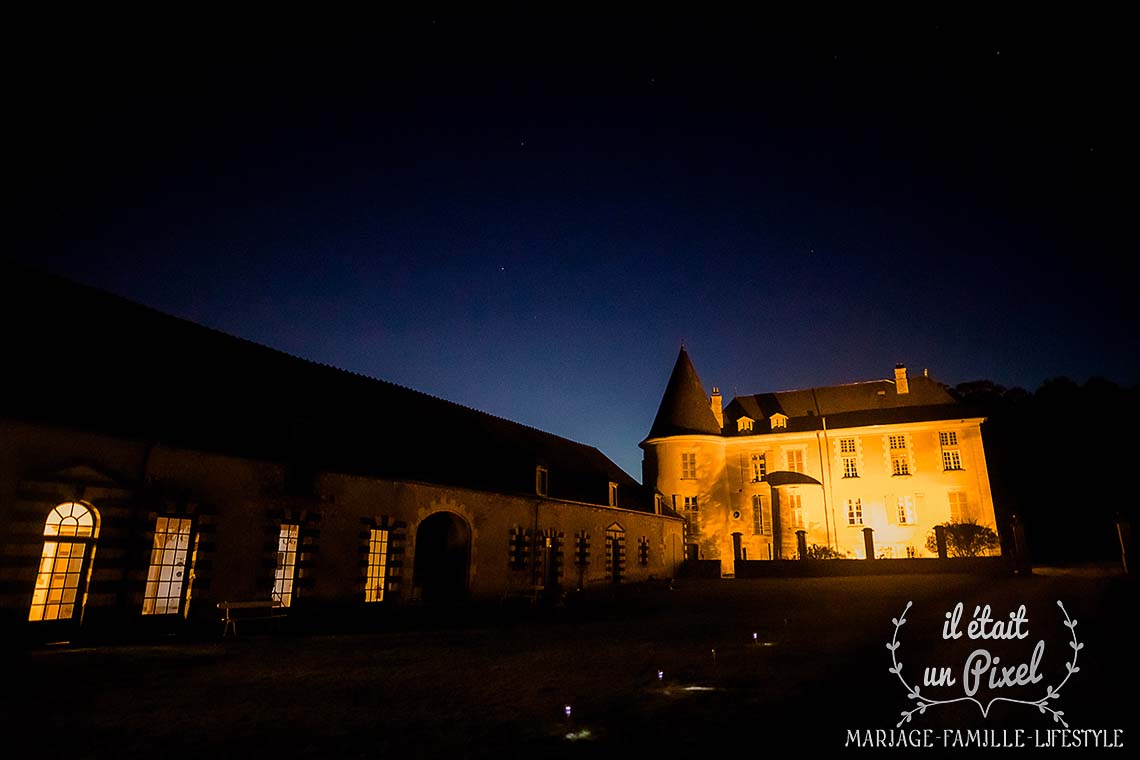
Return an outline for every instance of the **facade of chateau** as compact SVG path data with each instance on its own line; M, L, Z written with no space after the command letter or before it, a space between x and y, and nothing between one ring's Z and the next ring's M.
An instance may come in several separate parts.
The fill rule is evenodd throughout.
M682 347L650 433L642 443L645 485L654 487L687 520L686 557L721 560L723 574L731 573L733 560L797 559L802 548L827 547L845 557L866 558L869 539L876 558L930 557L926 541L936 524L970 519L997 530L980 427L984 418L973 416L929 376L909 377L904 366L895 367L894 378L829 387L735 397L725 407L718 389L707 395L686 351Z

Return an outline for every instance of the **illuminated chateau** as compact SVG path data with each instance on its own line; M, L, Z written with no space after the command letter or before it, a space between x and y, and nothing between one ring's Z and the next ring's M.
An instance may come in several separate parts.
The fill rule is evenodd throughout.
M687 519L686 557L721 560L722 574L732 573L734 560L798 559L801 548L828 547L846 557L865 558L869 533L876 558L930 557L926 539L936 524L967 519L995 528L995 517L980 429L983 418L971 415L929 376L910 377L904 366L895 367L893 378L835 386L736 397L724 407L718 388L707 395L687 352L682 347L643 449L644 482Z
M415 391L283 354L58 278L18 270L0 272L0 314L7 328L5 393L0 396L0 632L55 640L87 631L168 632L189 625L218 625L218 604L275 605L293 619L320 621L344 615L367 621L396 604L474 599L557 598L565 591L676 576L685 558L721 560L721 573L733 574L735 560L794 559L812 545L863 558L869 541L875 557L929 556L925 538L935 524L964 518L995 524L978 417L968 415L935 381L896 369L893 380L735 398L725 408L717 390L707 397L688 355L682 349L644 447L644 484L640 484L595 448Z

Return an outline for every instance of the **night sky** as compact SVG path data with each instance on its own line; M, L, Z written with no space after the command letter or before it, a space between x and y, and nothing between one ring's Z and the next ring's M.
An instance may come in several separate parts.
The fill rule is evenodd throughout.
M948 384L984 379L1033 391L1052 376L1140 383L1134 264L1137 253L1135 47L1122 16L868 18L779 23L763 16L622 16L375 16L277 28L218 19L104 18L11 26L5 50L5 255L191 320L306 358L398 383L598 447L639 479L640 450L682 341L706 384L731 396L890 377L897 361Z

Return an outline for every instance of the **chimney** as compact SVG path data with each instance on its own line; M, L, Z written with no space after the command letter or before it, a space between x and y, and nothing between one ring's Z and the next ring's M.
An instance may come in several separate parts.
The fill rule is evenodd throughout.
M713 387L710 399L710 406L718 425L723 429L723 418L722 397L718 387Z
M909 388L906 367L900 363L895 366L895 381L897 394L901 395L909 393Z

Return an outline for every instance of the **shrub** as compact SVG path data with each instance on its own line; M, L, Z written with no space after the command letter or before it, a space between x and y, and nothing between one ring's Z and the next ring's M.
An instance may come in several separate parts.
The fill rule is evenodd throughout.
M813 544L807 548L806 558L811 559L842 559L845 555L839 551L829 546Z
M988 555L999 546L999 538L994 530L971 519L962 521L953 521L944 523L947 553L948 557L974 557ZM926 541L927 551L937 554L937 539L933 529L928 535Z

